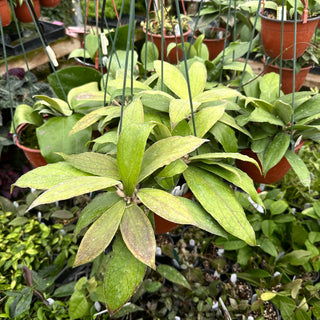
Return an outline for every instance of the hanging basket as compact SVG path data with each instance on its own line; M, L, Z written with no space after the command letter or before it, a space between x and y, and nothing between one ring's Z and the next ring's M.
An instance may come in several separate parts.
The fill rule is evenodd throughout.
M32 166L35 168L46 165L48 163L47 162L42 155L39 149L33 149L25 146L20 143L18 137L23 131L23 130L27 128L28 124L23 124L17 128L17 136L15 136L15 143L24 153L26 157Z
M4 27L10 25L11 21L11 14L8 2L6 1L8 0L0 0L0 11L2 26Z
M226 29L222 28L213 27L212 29L216 31L214 32L218 32L222 31L224 36L220 39L209 39L205 38L203 39L203 43L207 46L209 53L209 59L210 61L214 59L224 48L225 40ZM227 39L228 40L232 39L231 38L231 34L228 30ZM194 37L195 39L197 38L195 37Z
M18 3L17 6L15 8L15 13L18 20L22 22L29 23L33 22L32 14L30 12L28 6L26 2L22 2L24 3L20 6ZM40 16L40 0L33 0L32 3L37 17L39 18Z
M259 13L261 20L261 40L263 48L266 54L270 57L275 58L279 58L281 53L281 21L276 19L272 19L265 16ZM318 16L313 18L309 18L305 24L302 20L297 20L296 45L296 58L300 57L305 51L309 45L318 23L320 16ZM293 59L294 49L294 21L284 21L283 36L283 51L282 60L288 60Z
M183 52L180 48L176 47L176 48L171 50L168 56L167 55L167 48L170 43L181 43L181 35L175 36L170 36L164 35L164 46L163 51L164 55L163 60L173 64L177 64L182 58L183 56ZM153 40L153 42L156 46L159 52L159 59L161 59L161 35L157 34L152 34L148 32L147 37L150 42ZM191 29L190 28L187 32L183 33L184 42L185 40L186 42L191 31ZM143 30L145 34L147 32L146 31L144 27Z
M313 65L309 65L311 66L301 68L299 72L295 74L295 87L293 91L293 69L287 68L282 68L281 81L281 90L286 94L299 91L301 88L309 72ZM265 65L264 63L264 74L268 73L273 72L280 74L280 67L275 65Z

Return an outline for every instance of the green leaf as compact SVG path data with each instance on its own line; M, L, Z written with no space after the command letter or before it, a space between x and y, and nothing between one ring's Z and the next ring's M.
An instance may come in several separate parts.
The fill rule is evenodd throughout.
M105 103L110 101L110 96L108 95L105 96L104 92L99 90L98 82L90 82L81 86L74 88L69 91L68 98L69 103L75 112L83 114L87 114L99 108L103 107Z
M29 287L24 287L18 295L11 304L9 309L10 317L15 318L22 314L23 313L30 308L31 300L32 302L33 293L32 289Z
M152 125L148 124L130 123L132 124L127 123L126 127L123 128L119 136L117 147L117 162L120 175L123 184L125 195L131 196L137 184L141 166L144 155L145 148L148 136L153 127Z
M220 100L224 100L232 98L240 97L242 95L236 90L224 87L218 87L220 88L216 88L209 90L205 91L196 96L193 100L202 103L207 102Z
M73 135L73 134L85 129L89 127L100 120L103 116L107 116L111 114L117 110L120 115L120 111L119 108L116 108L111 106L107 106L107 107L100 108L89 113L82 117L73 127L70 131L69 135Z
M151 42L148 41L147 43L144 43L142 47L140 57L141 55L141 60L143 64L147 70L152 70L153 68L153 62L158 59L159 55L159 52L155 44Z
M222 105L213 107L209 107L201 109L200 111L195 114L195 121L196 131L197 137L198 137L202 138L216 123L222 116L224 112L226 105L224 104ZM190 119L189 124L192 134L194 134L193 130L193 126L192 119L191 121Z
M101 78L101 74L97 69L81 66L71 66L69 67L65 67L61 69L56 71L56 73L51 73L47 78L49 83L57 95L61 99L65 99L72 88L80 86L89 82L99 82ZM65 94L62 93L64 89ZM60 82L62 86L61 89Z
M215 138L223 147L226 152L237 152L238 150L238 141L235 134L234 130L227 125L219 121L211 128L210 132Z
M193 224L194 225L213 234L223 237L227 238L229 236L228 235L220 225L213 219L211 215L206 212L197 202L191 200L184 197L179 197L180 201L185 205L188 210L194 221Z
M161 73L161 61L157 60L158 61L154 61L154 67L160 78L162 77L165 85L180 98L183 99L188 99L189 97L187 84L186 80L181 72L173 65L169 63L164 61L163 64L163 76Z
M230 182L238 187L250 195L251 199L260 206L264 207L263 201L262 201L257 192L253 182L251 178L245 173L241 170L235 167L221 162L219 164L218 162L214 165L202 165L201 168L213 173Z
M299 266L304 264L309 261L311 254L309 251L305 250L295 250L291 252L286 254L281 258L278 261L279 264L282 265L290 264L295 266Z
M179 224L193 224L194 221L190 213L184 204L180 201L178 197L172 195L165 191L157 189L143 188L138 191L137 196L145 206L153 212L165 219Z
M290 137L287 133L283 132L279 132L269 144L263 156L263 163L262 161L263 170L264 174L265 174L281 160L287 151L290 143Z
M221 122L243 133L249 137L252 138L250 132L246 129L242 127L237 124L235 119L231 116L229 115L225 112L219 120L219 122Z
M133 255L142 262L151 268L156 269L155 262L155 255L156 245L154 233L151 223L142 209L135 204L134 204L127 207L124 212L120 226L122 237L127 246Z
M283 122L284 124L288 124L291 120L291 117L293 112L292 107L291 105L280 100L277 100L275 103L275 112Z
M41 115L37 112L35 112L33 108L28 105L24 104L21 104L17 106L17 107L14 114L14 123L16 128L17 128L22 124L26 123L31 124L35 126L39 126L43 123L43 119Z
M191 289L190 285L186 279L179 271L172 267L167 265L162 264L157 267L157 270L163 277L172 282L178 284L191 290Z
M286 201L282 200L277 200L271 204L270 209L271 215L276 215L280 214L284 212L288 209L288 203Z
M74 231L75 236L77 236L81 230L87 226L91 223L96 220L97 216L98 217L112 206L119 200L119 196L114 192L107 192L98 195L90 202L87 205L82 211L77 222L76 227Z
M130 124L133 123L143 123L144 121L144 115L143 106L141 101L138 97L138 99L133 100L126 108L124 112L122 121L122 126L125 127Z
M268 301L274 298L277 294L278 293L270 292L265 292L261 294L261 299L264 301Z
M273 233L276 229L277 225L276 224L273 220L264 220L261 225L262 231L265 236L269 238L271 237Z
M201 169L189 166L189 168L183 172L185 180L197 199L206 211L211 214L226 231L235 236L243 240L250 245L255 245L255 235L253 229L247 219L243 210L243 209L236 199L234 194L231 188L213 175Z
M197 96L203 92L205 88L207 79L207 72L206 68L204 64L198 61L195 61L191 66L188 72L189 72L190 87L191 91L191 95L193 98Z
M76 133L70 136L69 134L73 126L83 117L79 114L74 114L68 117L55 117L51 118L42 125L36 129L37 138L38 140L41 153L48 163L53 162L61 161L61 157L56 154L56 152L62 152L67 154L71 154L84 152L88 150L87 142L91 139L92 133L91 127Z
M209 162L214 159L214 163L216 163L216 159L229 159L227 158L234 159L238 159L240 160L249 162L254 164L259 170L260 172L260 167L257 161L250 157L243 155L239 153L230 153L222 152L219 152L215 153L209 153L201 154L197 156L194 156L189 159L191 161L198 161Z
M257 245L259 245L263 251L276 258L278 254L277 250L274 244L269 239L262 237L258 239L257 240Z
M29 223L29 219L25 217L17 217L15 218L11 221L10 221L8 225L15 226L21 226L27 223L28 221Z
M193 151L205 142L207 141L193 136L182 137L178 136L173 136L156 142L147 149L144 155L139 178L137 182L141 182L144 179L150 175L156 170L184 156Z
M66 116L70 116L72 114L72 110L70 109L68 104L63 100L58 98L53 98L43 95L37 95L33 97L44 101L42 102L50 108L58 112L62 115Z
M143 105L149 108L159 111L168 113L169 111L169 107L170 103L174 98L170 95L164 92L160 91L143 91L137 94L140 96L142 101Z
M290 150L288 150L285 154L286 159L287 159L295 173L296 173L301 183L306 187L310 187L311 182L310 173L306 165L302 159L296 154Z
M146 266L133 256L131 252L127 248L120 236L117 236L113 246L113 251L107 264L107 268L104 281L104 291L106 299L107 309L111 315L121 308L130 298L138 288L144 277L146 270Z
M85 153L69 155L59 153L65 160L77 169L78 169L91 174L103 177L107 177L118 180L120 179L120 176L117 167L116 159L108 155L92 152L85 152Z
M181 159L177 159L169 164L163 169L162 169L156 177L159 178L167 178L172 177L176 175L181 174L187 167L186 163L182 160Z
M103 177L87 176L82 177L78 177L66 180L59 184L54 186L42 194L33 202L29 208L29 210L41 204L49 203L53 202L67 199L87 193L93 192L113 186L114 186L120 183L119 181L112 179Z
M26 173L19 178L13 185L22 188L28 188L26 187L37 189L49 189L55 185L67 180L77 177L88 176L88 174L77 169L68 163L64 162L59 162L54 164L50 164L36 168Z
M95 258L102 252L103 252L110 243L117 231L124 213L126 204L121 198L118 202L117 202L100 216L92 225L85 234L80 244L76 257L74 264L74 267L81 265L93 260Z
M188 118L190 116L191 112L191 108L190 103L188 100L180 99L175 99L170 102L169 111L169 113L171 125L171 130L173 130L178 123L184 119ZM197 110L200 105L200 103L194 102L193 104L193 108L194 112Z
M87 315L89 314L90 305L89 304L88 300L87 300L85 292L77 291L75 291L70 298L69 305L69 313L70 319L79 319L83 318Z
M264 74L259 83L260 91L260 98L261 100L265 100L270 103L273 103L279 96L279 87L280 79L279 75L273 72L271 73Z

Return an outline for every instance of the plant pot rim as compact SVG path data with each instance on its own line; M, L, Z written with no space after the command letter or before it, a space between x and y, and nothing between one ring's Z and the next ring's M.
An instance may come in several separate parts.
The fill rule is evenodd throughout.
M264 18L263 19L271 22L272 21L276 23L277 23L281 24L282 22L281 20L270 18L263 15L260 10L259 14L260 18ZM318 20L320 19L320 15L313 17L308 17L307 22L311 21ZM284 23L286 23L290 24L296 22L293 20L285 20ZM298 22L296 23L303 24L303 20L300 19L296 21Z
M263 57L261 60L266 68L267 67L269 66L280 70L280 66L279 66L272 64L265 64L265 60ZM304 70L308 70L312 68L313 66L313 64L308 65L310 66L305 67L301 67L300 71ZM293 69L292 68L282 67L282 70L289 71L293 71Z
M23 150L26 150L27 152L34 153L39 153L40 151L40 149L36 149L28 147L20 143L18 137L20 133L24 128L28 127L29 124L28 123L24 123L19 126L18 126L17 130L17 134L14 136L14 140L16 145Z
M175 39L177 37L181 37L181 34L177 36L175 35L169 36L164 34L164 38L173 39ZM148 31L148 35L153 36L151 37L161 38L161 34L155 34ZM184 31L183 36L187 36L191 31L191 28L189 28L188 31L185 32ZM143 29L144 33L146 33L146 29L144 26Z

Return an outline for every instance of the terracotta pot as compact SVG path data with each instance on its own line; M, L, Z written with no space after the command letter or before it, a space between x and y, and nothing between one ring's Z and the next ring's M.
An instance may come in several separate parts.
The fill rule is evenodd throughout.
M307 67L301 68L299 72L295 74L295 87L293 91L293 69L287 68L282 68L281 90L286 94L299 91L303 84L309 72L312 67L312 65L311 65ZM265 65L264 63L264 73L268 73L273 72L280 74L280 68L279 66L271 65Z
M213 60L224 48L225 37L224 37L219 40L217 39L204 39L203 42L208 47L209 55L209 60ZM213 27L212 29L219 29L219 31L222 31L225 36L226 29L222 28ZM228 30L227 39L230 40L231 38L231 34Z
M281 21L279 20L269 18L259 14L261 18L261 40L263 48L266 54L271 57L275 58L280 57L281 49ZM318 23L320 16L316 17L307 19L307 23L303 23L301 19L297 21L296 48L296 58L300 57L305 51L309 45ZM294 45L293 47L294 37L294 21L284 21L283 38L283 60L293 59Z
M23 145L19 142L18 136L15 136L15 144L21 149L22 149L26 157L34 169L35 168L46 165L48 163L47 162L42 155L39 149L34 149L27 147ZM24 124L20 126L19 126L17 130L17 135L20 135L23 130L28 126L28 124Z
M40 5L44 7L55 7L60 4L61 0L40 0Z
M164 39L164 46L163 51L164 55L163 60L171 63L175 64L182 59L183 55L183 51L179 48L172 49L168 57L167 56L167 52L166 48L167 48L169 44L177 41L177 43L181 43L181 35L179 36L166 36L165 34ZM161 59L161 35L156 34L152 34L148 32L147 39L151 42L153 38L153 42L156 46L159 52L159 59ZM189 30L183 34L184 41L187 41L188 36L191 31L191 29ZM144 30L143 28L144 32L146 32L145 28ZM178 53L178 59L177 56L177 51Z
M179 224L169 221L155 214L154 215L155 229L155 233L158 234L163 234L171 231L177 227L179 226ZM189 191L183 196L189 199L191 199L193 195L191 191Z
M27 3L24 1L21 7L19 4L15 7L15 12L17 19L21 21L22 22L28 23L33 22L32 14L30 12ZM40 16L40 0L33 0L32 3L37 17L39 18Z
M259 183L270 184L275 183L279 181L287 174L291 167L291 166L284 156L277 165L276 165L267 172L266 176L260 173L256 166L252 163L238 160L236 160L236 166L243 171L248 174L249 178L250 176L254 182ZM262 172L262 167L260 162L256 153L249 149L245 149L240 152L254 159L258 162ZM299 149L303 146L304 142L303 140L299 145L295 147L295 153L297 153Z
M0 0L0 11L2 26L4 27L10 25L11 21L11 14L9 5L7 1L8 0Z

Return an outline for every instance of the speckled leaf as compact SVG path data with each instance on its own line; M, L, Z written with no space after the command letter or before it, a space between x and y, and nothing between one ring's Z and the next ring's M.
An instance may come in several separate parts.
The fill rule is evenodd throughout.
M147 139L153 126L153 125L148 124L130 123L132 124L127 123L127 124L122 130L119 136L117 147L117 163L122 183L123 183L124 189L125 194L131 196L137 184L146 144Z
M210 129L210 132L215 138L223 147L223 149L227 152L237 152L238 150L238 141L235 132L230 126L223 123L219 121Z
M230 153L221 152L217 153L211 153L199 154L201 155L191 157L189 160L194 161L198 161L200 160L207 163L213 160L216 162L216 159L229 159L227 158L234 159L238 159L240 160L249 162L253 164L260 170L260 167L256 160L253 159L253 158L243 155L239 153Z
M170 103L174 98L170 95L164 92L160 91L143 91L138 94L141 98L143 105L149 108L157 110L163 112L169 112L169 107Z
M119 172L118 172L116 159L108 155L92 152L85 152L85 153L69 155L59 153L64 159L78 169L91 174L104 177L108 177L114 179L119 180L120 178Z
M137 196L145 206L153 212L165 219L174 222L181 224L194 224L194 221L190 213L186 207L179 199L179 198L174 196L169 193L159 189L143 188L138 191Z
M193 151L202 144L207 141L193 136L182 137L178 136L173 136L156 142L150 147L146 151L144 155L139 178L138 183L150 175L156 170L188 154Z
M206 68L204 64L198 61L195 61L191 66L189 70L189 76L191 93L192 97L194 97L200 94L204 91L206 85L207 77L207 72Z
M157 267L157 270L163 277L172 282L178 284L191 290L191 288L187 280L186 279L179 271L172 267L167 265L162 264Z
M102 117L110 114L111 110L114 110L114 107L106 107L104 108L100 108L87 114L83 117L74 125L69 134L71 135L76 133L88 127L97 122Z
M311 182L310 173L306 165L300 157L290 150L288 150L285 154L285 156L294 171L297 175L302 184L307 187L310 187Z
M122 237L128 248L135 257L148 266L154 269L156 268L155 263L155 256L156 244L155 240L154 231L150 221L145 214L142 209L135 204L134 204L127 207L124 212L120 226Z
M119 196L114 192L105 192L97 196L90 202L87 205L82 211L77 222L76 227L74 231L74 235L77 236L80 231L98 218L101 214L107 210L112 206L119 200Z
M87 231L84 236L81 242L75 259L74 266L75 267L91 261L104 251L105 249L110 243L117 231L119 227L125 208L125 201L121 199L117 202L100 216L92 225Z
M251 136L250 132L246 129L238 125L235 119L231 116L226 113L225 112L219 120L221 122L243 133L249 137L251 138Z
M186 118L190 116L191 112L191 108L189 100L179 99L175 99L171 101L169 108L169 113L171 125L171 130L173 130L176 125L181 121ZM200 105L200 103L194 102L193 105L193 110L196 111Z
M205 211L198 203L189 199L183 197L179 197L180 200L187 208L194 220L194 225L212 234L213 234L227 238L229 236L228 235L220 225L214 220L212 216Z
M242 207L237 200L232 189L218 178L211 174L201 169L189 166L189 168L182 173L189 187L197 199L206 211L211 214L226 231L235 236L245 241L250 245L255 245L255 234L253 229L247 219Z
M57 98L53 98L43 95L35 95L34 97L38 99L42 100L47 104L54 110L60 113L65 116L69 116L72 114L72 110L71 110L66 102L61 99Z
M280 161L287 151L289 147L290 143L290 135L284 132L279 132L269 144L263 156L263 158L262 165L264 174L265 174Z
M39 205L67 199L87 193L93 192L113 186L114 186L120 183L119 181L109 178L103 177L87 176L82 177L78 177L66 180L57 185L54 186L42 194L33 202L29 208L29 210Z
M253 201L260 205L264 207L263 201L262 201L257 192L253 182L251 178L245 173L241 170L231 165L220 162L213 165L203 165L202 168L219 176L235 185L244 191L249 194Z
M143 123L144 121L144 117L143 106L140 99L136 99L132 101L126 108L123 115L123 122L122 124L124 128L127 124L130 124L134 122L137 123Z
M195 119L196 131L197 137L198 137L202 138L222 116L224 113L225 108L225 104L222 105L213 107L204 108L195 114ZM194 134L193 129L193 124L191 119L189 123L190 128L192 133Z
M180 98L183 99L188 99L189 95L188 93L188 89L186 80L183 75L178 69L177 67L167 62L163 62L163 81L166 86ZM161 61L157 60L158 61L154 61L154 67L156 71L159 75L160 78L161 76Z
M43 166L39 167L28 172L21 176L13 185L22 188L45 189L49 189L55 185L67 180L77 177L88 176L88 174L75 168L68 163L64 162L57 162L59 163L50 164Z
M241 94L236 90L224 87L222 88L216 88L209 90L205 91L194 97L194 100L202 103L212 101L223 100L237 97L238 95L240 98Z
M275 103L275 112L283 122L284 124L288 124L291 120L291 115L292 117L293 110L291 105L280 100L277 100Z
M141 262L133 256L126 246L122 238L118 235L113 245L113 251L107 264L107 268L104 283L104 290L106 301L108 311L111 315L121 308L131 297L136 292L144 277L146 270L146 265Z

